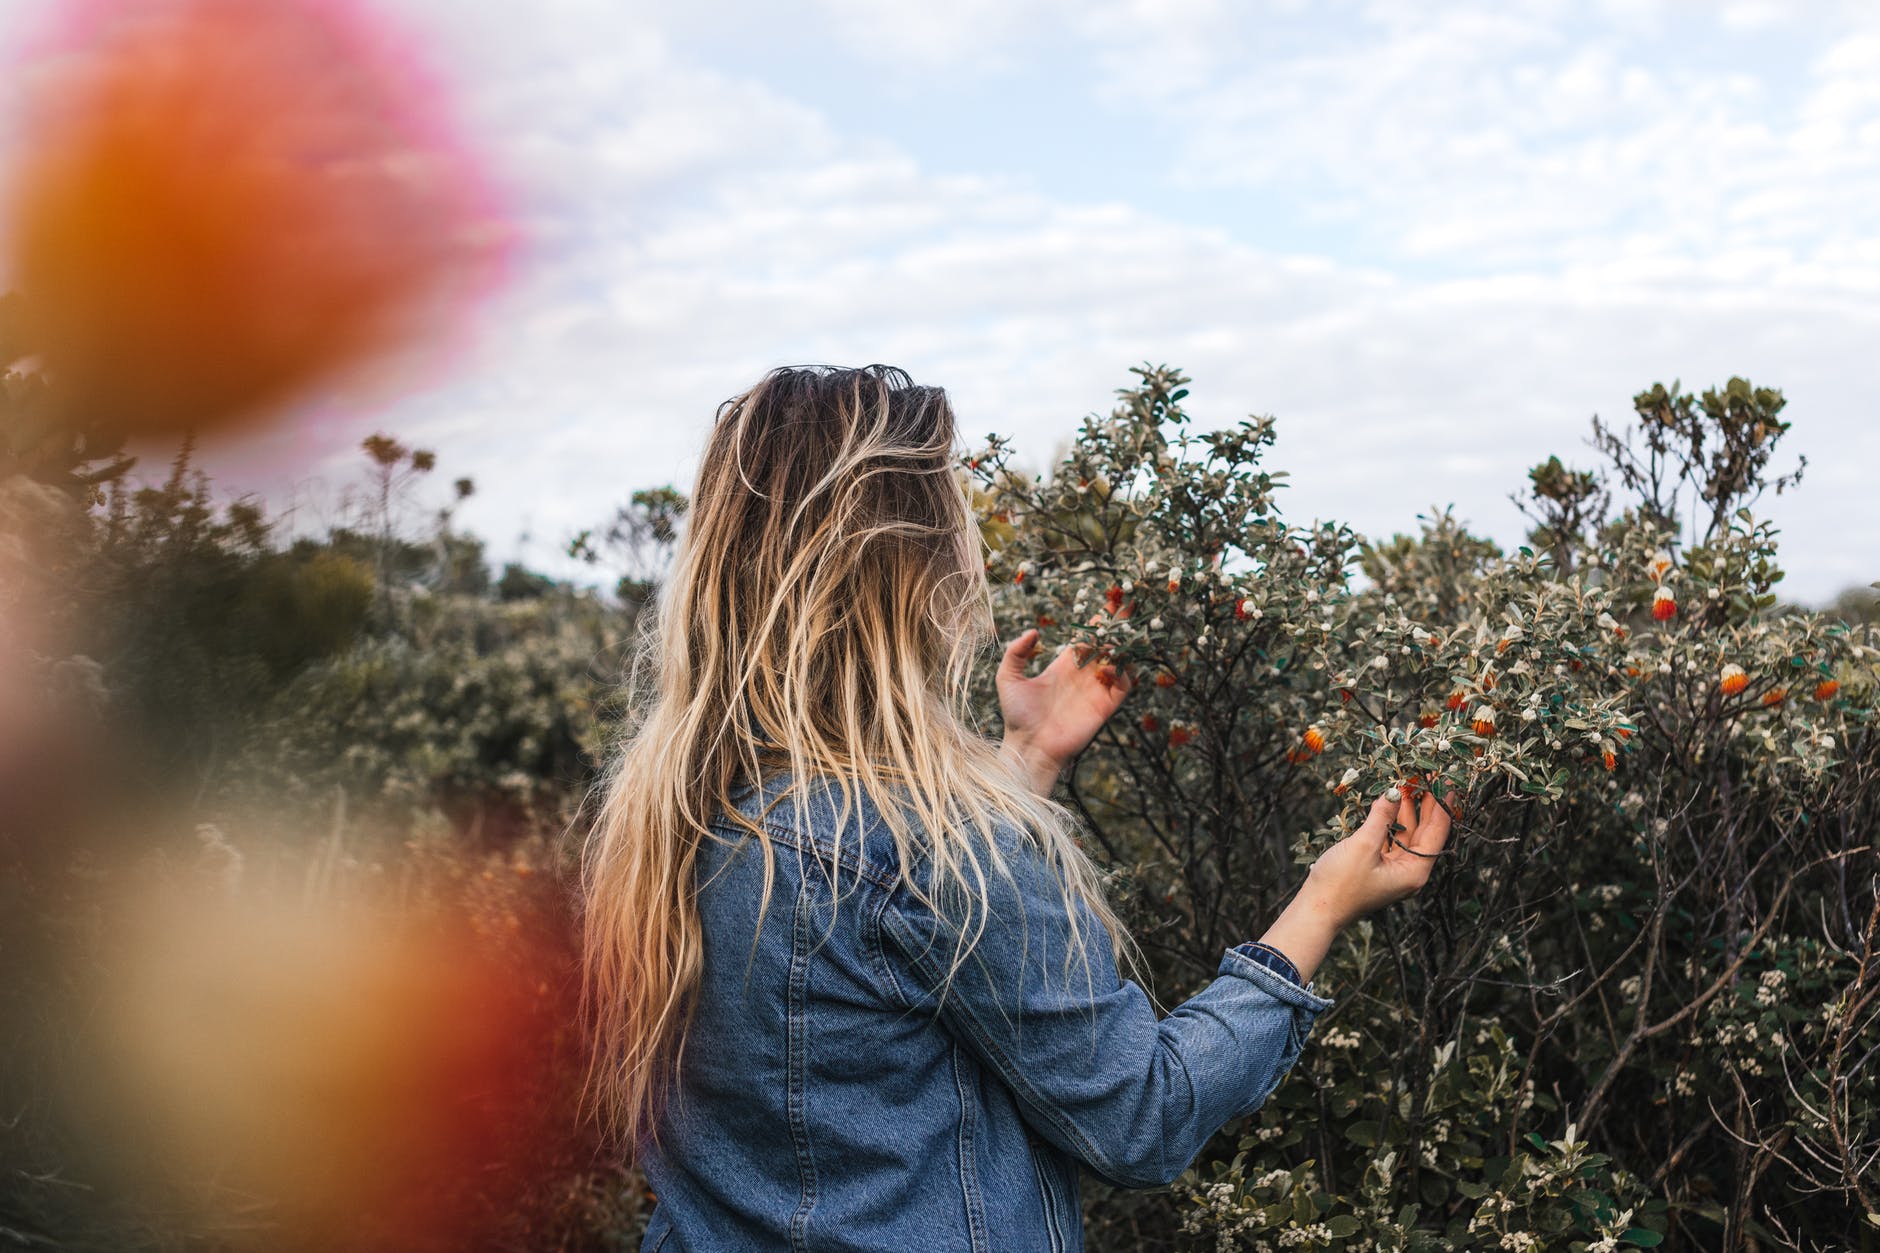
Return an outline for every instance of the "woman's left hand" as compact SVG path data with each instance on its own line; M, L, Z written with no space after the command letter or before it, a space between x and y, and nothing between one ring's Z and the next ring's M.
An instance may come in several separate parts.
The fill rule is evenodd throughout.
M1038 654L1040 633L1030 628L1008 644L995 678L1005 727L1005 749L1016 753L1047 792L1065 763L1088 744L1105 721L1116 712L1132 687L1130 675L1096 653L1091 644L1067 644L1039 675L1026 676L1027 665Z

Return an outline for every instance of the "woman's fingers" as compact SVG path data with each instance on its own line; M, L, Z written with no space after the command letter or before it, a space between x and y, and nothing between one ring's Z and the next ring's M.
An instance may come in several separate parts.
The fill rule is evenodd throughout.
M1380 851L1388 847L1390 826L1398 811L1401 802L1392 800L1387 792L1375 798L1365 821L1359 829L1359 834L1366 836L1368 841Z
M1441 851L1446 845L1452 827L1452 819L1448 809L1433 796L1428 796L1421 807L1423 811L1409 841L1410 847L1420 853L1433 854Z
M1037 651L1040 633L1037 629L1031 628L1022 633L1006 646L999 668L1001 677L1021 679L1025 677L1028 664Z

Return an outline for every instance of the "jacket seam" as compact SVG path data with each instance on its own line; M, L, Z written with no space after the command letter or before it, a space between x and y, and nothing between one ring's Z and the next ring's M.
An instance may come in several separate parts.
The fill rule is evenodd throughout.
M986 1232L983 1197L978 1189L976 1160L973 1143L976 1124L973 1107L961 1073L961 1050L957 1041L953 1041L950 1048L952 1068L956 1091L960 1102L960 1122L957 1128L961 1185L966 1204L970 1243L973 1251L990 1250Z
M878 886L890 890L896 886L897 878L860 855L853 847L846 847L837 852L838 864L861 875ZM797 851L812 854L826 859L829 849L811 837L767 820L758 820L758 824L771 836L790 845ZM714 818L706 824L717 833L733 837L748 836L748 831L722 819Z
M809 961L806 947L808 883L799 881L794 920L786 1025L787 1036L788 1106L792 1140L797 1160L801 1190L799 1204L789 1223L793 1253L808 1253L807 1224L817 1197L817 1182L812 1150L809 1142L806 1109L807 1049L806 990Z
M1076 1145L1079 1155L1091 1163L1108 1162L1108 1157L1083 1130L1058 1111L999 1045L969 1004L961 1001L961 1014L977 1042L999 1063L1001 1072L1021 1095L1067 1140ZM1107 1172L1117 1182L1126 1182L1122 1173ZM920 957L914 955L908 959L918 966L924 965Z

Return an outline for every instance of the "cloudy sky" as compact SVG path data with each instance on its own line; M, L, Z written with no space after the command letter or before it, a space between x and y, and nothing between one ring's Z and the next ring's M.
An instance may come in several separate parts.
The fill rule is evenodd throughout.
M358 436L378 426L438 450L443 475L471 474L480 490L462 517L502 554L547 562L568 536L644 485L689 484L714 406L778 363L888 361L950 391L968 436L1008 432L1039 463L1146 360L1178 364L1195 378L1190 405L1202 427L1276 414L1289 518L1335 517L1385 535L1444 503L1505 544L1522 534L1509 494L1548 452L1585 463L1589 417L1623 418L1633 394L1658 380L1700 389L1738 374L1784 390L1808 469L1799 494L1763 502L1783 530L1791 595L1813 600L1880 578L1880 424L1880 6L1867 3L1666 0L1302 3L1285 0L828 0L800 5L580 0L380 0L423 36L514 201L527 242L513 282L481 316L459 366L383 413L310 426L295 451L339 480ZM228 462L264 486L274 448L235 450Z

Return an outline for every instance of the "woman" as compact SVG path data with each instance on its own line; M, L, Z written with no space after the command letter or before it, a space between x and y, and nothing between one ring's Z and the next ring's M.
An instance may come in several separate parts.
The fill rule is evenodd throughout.
M1381 796L1360 831L1325 852L1263 939L1226 950L1214 981L1161 1020L1133 973L1139 959L1077 838L1074 815L1049 797L1059 771L1127 697L1130 679L1070 650L1027 678L1038 637L1029 631L1006 648L997 679L1006 737L996 745L969 725L970 668L995 635L980 539L954 465L954 419L944 393L886 367L780 369L721 407L699 473L689 525L642 658L656 682L612 775L584 858L586 1001L597 1034L591 1106L635 1153L658 1200L641 1248L665 1252L742 1249L945 1251L1081 1249L1079 1168L1128 1188L1168 1184L1220 1126L1257 1108L1296 1059L1315 1018L1332 1005L1307 983L1342 925L1421 886L1449 831L1441 805Z

